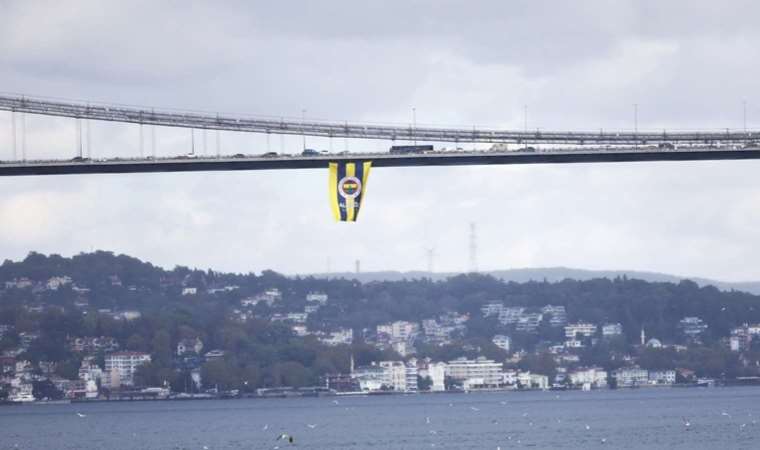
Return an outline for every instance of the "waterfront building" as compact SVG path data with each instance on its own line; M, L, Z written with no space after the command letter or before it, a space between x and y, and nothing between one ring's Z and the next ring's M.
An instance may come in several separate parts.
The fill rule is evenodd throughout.
M410 362L405 365L405 392L418 392L418 371L416 361L413 362Z
M373 363L372 365L366 366L361 366L354 369L351 374L351 377L357 381L360 391L366 391L370 392L384 390L390 390L390 387L386 384L387 380L385 368L379 366Z
M649 383L656 385L672 385L676 383L676 370L654 370L649 372Z
M427 359L427 361L420 362L418 365L418 375L423 378L428 377L432 383L429 389L434 392L440 392L445 391L445 387L446 363L440 362L434 363Z
M499 385L502 379L502 364L481 356L472 361L463 357L448 362L446 370L448 376L457 381L464 382L469 379L473 379L482 380L482 385L495 386Z
M581 387L587 385L594 388L602 388L607 387L607 372L601 368L597 367L590 367L586 368L579 368L568 373L567 378L571 386L579 386Z
M548 380L548 376L537 374L532 374L528 371L529 372L519 372L517 375L517 381L519 385L522 389L539 389L544 390L548 389L549 385Z
M119 385L125 385L130 386L134 384L134 374L138 367L151 361L151 357L148 353L128 351L110 353L105 356L105 373L111 375L118 374ZM111 384L110 387L115 388L120 386Z
M94 381L96 382L103 379L104 374L102 369L96 364L92 358L82 360L78 373L78 379L85 381Z
M649 374L647 370L636 367L631 367L627 368L623 368L616 370L613 374L613 378L615 378L617 386L621 388L626 387L645 386L649 381Z

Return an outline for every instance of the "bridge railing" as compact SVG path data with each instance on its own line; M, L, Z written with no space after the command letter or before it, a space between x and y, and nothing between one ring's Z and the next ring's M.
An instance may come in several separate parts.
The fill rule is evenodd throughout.
M760 133L742 130L666 131L657 132L645 131L562 131L544 130L526 131L432 127L400 126L305 120L264 118L150 109L146 108L52 100L23 96L0 95L0 110L54 116L149 125L271 134L300 135L340 138L440 142L479 143L558 144L583 145L639 145L663 143L698 144L727 143L747 143L758 139Z

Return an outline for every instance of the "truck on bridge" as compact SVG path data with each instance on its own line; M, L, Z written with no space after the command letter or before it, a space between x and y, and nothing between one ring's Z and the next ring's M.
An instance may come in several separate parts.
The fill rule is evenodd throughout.
M390 147L389 152L391 154L401 154L424 153L434 152L434 145L395 145Z

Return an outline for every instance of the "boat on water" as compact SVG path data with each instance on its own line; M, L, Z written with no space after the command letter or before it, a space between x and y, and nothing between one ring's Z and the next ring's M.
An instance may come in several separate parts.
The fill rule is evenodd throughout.
M30 403L35 401L34 397L31 390L18 390L10 395L8 398L9 401L15 403Z

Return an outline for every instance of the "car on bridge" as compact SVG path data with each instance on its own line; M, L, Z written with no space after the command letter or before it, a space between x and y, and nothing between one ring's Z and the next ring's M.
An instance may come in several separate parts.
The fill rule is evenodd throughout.
M267 152L263 154L262 153L262 157L266 158L277 157L278 155L278 153L276 152Z
M320 154L318 150L312 149L306 148L308 149L304 149L302 153L302 156L317 156Z

